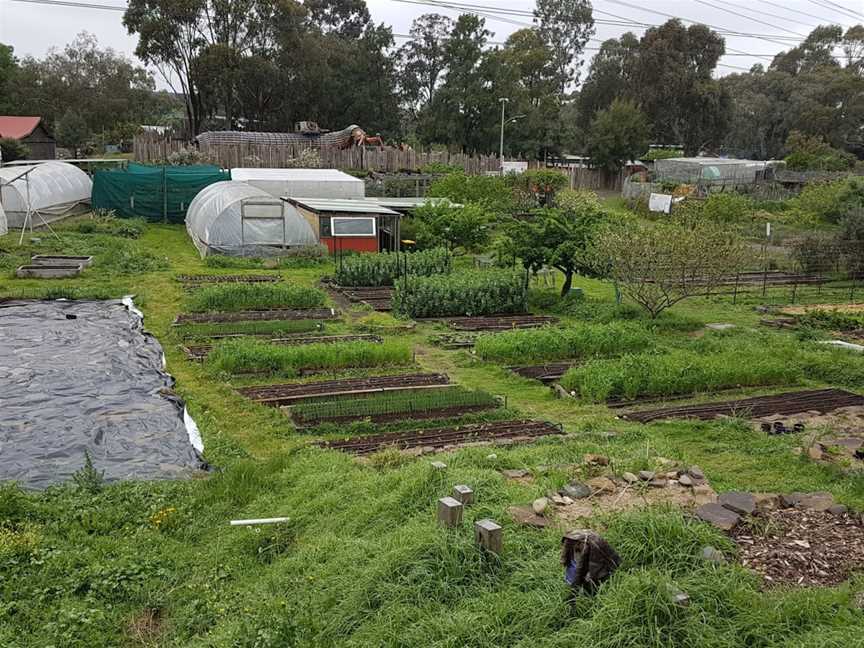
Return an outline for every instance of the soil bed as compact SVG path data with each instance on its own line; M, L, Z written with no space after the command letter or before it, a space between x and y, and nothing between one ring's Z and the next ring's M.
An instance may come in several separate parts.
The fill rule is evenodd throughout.
M444 388L450 386L449 377L443 374L425 373L421 374L411 374L313 382L302 384L281 384L238 388L238 393L257 402L273 406L287 405L310 399L339 396L364 395L381 392L404 391L415 389Z
M319 344L361 341L377 343L382 343L382 338L380 336L368 334L352 335L312 336L273 338L266 340L268 344L288 346L292 346L310 344ZM205 344L200 345L189 345L182 347L189 360L198 361L203 361L212 350L215 345ZM225 337L244 337L242 336L222 336Z
M174 324L178 325L191 323L257 321L311 320L335 319L338 313L333 309L301 309L297 310L287 309L281 309L246 311L206 313L182 313L177 315Z
M422 430L400 433L363 436L333 441L320 441L316 444L321 447L339 450L358 455L370 454L389 447L404 449L423 447L438 448L452 445L521 438L527 439L550 435L564 435L560 428L548 422L532 421L504 421L501 422Z
M550 316L539 316L523 314L519 315L502 315L482 317L458 317L436 318L423 318L417 321L432 322L444 321L451 328L455 330L466 331L507 330L517 328L532 328L555 324L560 320L556 317Z
M864 569L864 525L856 514L835 515L829 512L790 508L755 512L757 527L765 531L757 532L742 524L731 533L739 547L741 563L764 577L766 587L780 585L813 586L835 586L845 581L852 572Z
M383 414L360 416L325 417L309 420L297 419L296 421L299 427L312 427L322 423L335 423L339 424L365 420L378 424L410 420L421 420L457 418L466 414L492 410L497 408L497 405L472 405L470 406L458 406L412 412L408 411L389 414Z
M247 275L179 275L174 278L181 283L192 285L210 283L269 283L278 282L282 279L279 275L261 274L258 275L251 274Z
M533 365L511 366L507 369L525 378L538 380L544 383L550 383L561 379L564 373L576 365L572 362L560 362L541 365Z
M705 420L709 420L722 416L745 416L749 418L759 418L774 415L789 415L812 411L826 413L845 407L864 405L864 397L847 391L832 388L828 389L791 392L781 394L720 402L668 408L630 413L621 416L625 419L644 423L664 419L687 418Z

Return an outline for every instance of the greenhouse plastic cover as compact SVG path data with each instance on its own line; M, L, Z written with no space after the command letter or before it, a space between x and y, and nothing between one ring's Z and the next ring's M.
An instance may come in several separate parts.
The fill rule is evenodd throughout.
M0 204L0 237L8 233L8 229L7 222L4 210L2 204Z
M91 201L92 183L88 175L80 169L70 164L57 161L51 161L35 165L19 165L0 168L0 198L5 212L8 228L19 228L24 224L28 203L28 183L30 208L38 215L34 219L34 225L39 224L41 220L50 221L59 219L70 214L78 206ZM21 175L30 170L25 178Z
M296 198L333 198L356 199L365 197L365 185L362 180L335 169L256 168L237 168L231 170L231 179L245 182L266 192L270 195L277 198L284 196Z
M214 253L250 256L267 256L278 252L282 245L292 247L313 245L319 242L311 226L293 206L272 196L264 191L240 181L226 181L210 185L197 195L187 211L186 222L187 231L198 249L202 257ZM241 220L241 211L243 202L247 203L247 214L273 217Z
M83 464L88 450L96 470L103 471L106 482L127 479L159 479L189 476L194 469L203 468L201 437L182 400L170 392L174 379L164 371L164 356L160 343L143 329L142 317L129 299L121 301L11 301L0 306L0 412L0 480L14 480L27 488L39 489L68 480Z
M202 189L213 183L230 179L229 173L214 165L175 165L155 166L129 163L126 168L97 171L94 175L93 196L93 207L112 210L121 217L143 217L150 221L180 223L184 220L187 210L195 197Z

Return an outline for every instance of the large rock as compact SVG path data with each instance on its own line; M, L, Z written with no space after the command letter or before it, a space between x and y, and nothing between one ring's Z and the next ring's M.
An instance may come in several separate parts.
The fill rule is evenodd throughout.
M614 493L616 490L616 485L612 480L606 477L596 477L586 481L586 485L591 488L593 494L605 494Z
M643 481L652 481L655 477L655 471L641 470L638 474L639 479Z
M718 499L718 503L724 507L740 515L750 515L755 511L756 505L755 497L751 493L738 491L732 491L721 494Z
M541 497L534 500L532 504L532 508L534 513L538 515L544 515L545 512L549 504L549 500L545 497Z
M683 473L679 476L678 481L682 486L689 487L694 486L694 481L692 477L687 473Z
M736 513L715 502L716 503L709 503L699 507L696 511L696 515L702 520L711 524L721 530L728 531L735 527L740 520L740 516Z
M688 474L692 477L697 480L705 480L705 475L702 469L697 465L693 465L688 468Z
M513 520L519 524L530 526L537 528L543 528L549 526L550 519L538 515L529 507L514 507L508 507L508 512L511 516Z
M508 479L519 479L527 477L531 474L528 470L520 469L504 469L500 471L504 477Z
M703 560L716 564L726 564L726 559L724 554L714 547L709 545L703 547L701 555Z
M575 500L588 497L593 493L590 487L580 482L571 482L560 489L559 494Z
M630 472L624 472L622 475L622 479L629 484L635 483L640 479L634 474Z
M815 492L804 495L798 502L798 507L815 511L826 511L835 505L834 496L828 492Z

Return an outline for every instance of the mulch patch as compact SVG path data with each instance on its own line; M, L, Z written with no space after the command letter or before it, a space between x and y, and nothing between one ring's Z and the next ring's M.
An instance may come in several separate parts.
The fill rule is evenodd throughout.
M755 531L753 526L740 525L730 534L739 547L741 564L763 576L766 587L781 585L812 586L834 586L843 582L855 571L864 570L864 524L858 514L835 515L826 511L814 511L796 508L757 511L754 515L756 528L764 528L763 532Z

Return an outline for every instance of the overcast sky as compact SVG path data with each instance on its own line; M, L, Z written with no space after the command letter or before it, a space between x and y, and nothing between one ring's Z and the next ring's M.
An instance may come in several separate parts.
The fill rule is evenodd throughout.
M594 0L595 20L619 20L610 14L643 23L658 24L668 19L662 13L702 22L717 28L760 36L763 38L726 36L727 54L716 72L721 75L747 70L756 62L768 63L772 55L793 45L784 38L794 38L796 34L806 34L818 24L836 23L845 26L864 21L864 0L814 0ZM42 57L52 47L61 48L83 30L94 33L101 44L133 56L137 37L127 35L122 23L122 12L78 7L49 6L14 0L0 0L0 42L13 45L16 55ZM456 17L458 11L395 0L367 0L373 19L391 25L395 34L407 34L413 19L423 13L436 12ZM601 41L632 30L641 35L641 29L597 24L595 38L588 46L597 48ZM461 0L494 7L530 11L534 5L534 0ZM502 41L521 26L487 17L487 28L495 33L493 41ZM123 7L123 0L68 0L75 2ZM530 17L513 17L506 20L529 23ZM783 40L771 43L770 36L782 36ZM405 39L396 39L400 45ZM854 18L861 13L860 21Z

